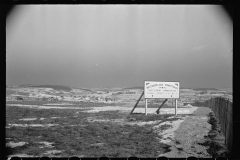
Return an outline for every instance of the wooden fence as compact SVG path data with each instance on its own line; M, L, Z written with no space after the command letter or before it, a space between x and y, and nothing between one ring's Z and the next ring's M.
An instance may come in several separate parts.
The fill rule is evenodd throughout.
M209 100L205 101L205 106L211 108L215 115L218 119L220 123L221 131L224 133L225 137L225 143L227 147L230 152L232 151L233 131L233 116L232 103L231 101L221 97L216 97L218 98L212 98Z

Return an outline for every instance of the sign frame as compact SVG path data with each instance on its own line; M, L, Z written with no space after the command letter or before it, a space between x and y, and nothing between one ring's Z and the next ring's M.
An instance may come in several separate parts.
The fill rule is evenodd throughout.
M144 98L147 99L180 99L180 81L155 81L145 80L144 82ZM168 82L173 83L178 83L178 97L151 97L147 96L146 98L147 91L146 90L146 85L145 85L147 82L151 83L152 82L161 84L160 83L166 84L164 83L170 83Z

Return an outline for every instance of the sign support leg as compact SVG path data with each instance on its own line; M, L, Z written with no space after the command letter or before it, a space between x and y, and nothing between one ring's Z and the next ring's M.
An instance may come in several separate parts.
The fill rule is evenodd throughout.
M167 100L168 99L165 99L156 112L158 115L159 113L160 108L164 105L164 104Z
M177 99L175 99L175 116L177 116Z
M149 99L145 99L145 115L147 115L147 100Z
M130 113L131 115L132 113L141 99L144 94L144 90L136 103L134 107Z

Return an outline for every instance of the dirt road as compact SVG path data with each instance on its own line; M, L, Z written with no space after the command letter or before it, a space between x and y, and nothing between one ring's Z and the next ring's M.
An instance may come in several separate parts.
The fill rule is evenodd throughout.
M170 149L171 151L161 155L159 156L172 157L188 157L192 156L200 158L211 158L211 156L206 152L207 148L204 146L198 144L198 143L202 143L206 140L204 140L204 136L208 134L208 133L211 129L211 125L207 122L208 120L208 115L211 110L209 108L205 107L200 107L190 115L186 115L185 118L182 114L177 117L183 117L184 120L180 121L178 128L174 131L170 129L169 131L173 133L173 135L167 136L164 138L169 140L164 142L172 147ZM166 131L162 133L164 136L164 133L168 133L167 129Z

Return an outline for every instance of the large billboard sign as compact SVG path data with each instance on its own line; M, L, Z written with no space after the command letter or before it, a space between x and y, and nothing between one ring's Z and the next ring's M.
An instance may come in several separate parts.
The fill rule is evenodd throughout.
M145 98L149 99L151 98L155 98L172 99L179 99L180 97L180 83L178 82L165 82L149 81L145 81L144 84L144 94Z

